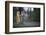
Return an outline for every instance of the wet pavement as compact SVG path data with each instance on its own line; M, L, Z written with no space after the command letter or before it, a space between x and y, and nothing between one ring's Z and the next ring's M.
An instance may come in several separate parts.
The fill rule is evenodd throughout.
M15 21L13 26L14 28L17 27L39 27L40 26L40 22L30 21L32 22L25 22L17 24L16 25Z

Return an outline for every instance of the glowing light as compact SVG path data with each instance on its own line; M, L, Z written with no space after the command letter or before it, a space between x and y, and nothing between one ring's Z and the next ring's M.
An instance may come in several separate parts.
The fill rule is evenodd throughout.
M24 10L27 11L29 9L26 7L24 7Z
M34 11L34 8L31 8L31 11Z

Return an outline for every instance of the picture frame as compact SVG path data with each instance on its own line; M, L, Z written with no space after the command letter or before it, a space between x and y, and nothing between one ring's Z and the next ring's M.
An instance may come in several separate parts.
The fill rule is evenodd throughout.
M31 32L44 32L45 31L45 3L36 3L36 2L5 1L5 32L6 34L16 34L16 33L31 33ZM14 13L16 14L16 12L15 12L17 10L18 11L19 8L22 8L22 11L24 11L24 13L28 11L24 11L24 10L29 9L30 10L30 7L31 7L31 11L33 11L33 12L38 12L40 14L40 16L36 15L38 17L39 17L38 20L36 20L36 24L34 23L34 26L33 25L31 26L31 24L28 25L28 24L24 26L24 25L21 25L21 23L20 23L20 26L16 24L14 24L15 21L14 21ZM35 18L30 21L33 21L34 20L35 21ZM20 20L16 20L18 23ZM14 9L17 9L14 11ZM33 14L30 13L31 15ZM32 18L35 17L33 16ZM25 23L22 23L25 24ZM34 8L32 9L32 8ZM34 11L33 10L34 9ZM26 21L28 23L27 21ZM25 9L24 9L25 8ZM24 10L23 9L24 9ZM21 10L20 11L21 11ZM22 13L23 14L23 13ZM21 15L21 14L20 14ZM26 14L25 14L26 15ZM16 18L16 17L15 17ZM20 17L21 18L21 17ZM30 18L31 19L31 18ZM24 20L23 20L24 21ZM38 21L38 22L37 22ZM32 23L32 22L31 22ZM15 25L15 26L14 26Z

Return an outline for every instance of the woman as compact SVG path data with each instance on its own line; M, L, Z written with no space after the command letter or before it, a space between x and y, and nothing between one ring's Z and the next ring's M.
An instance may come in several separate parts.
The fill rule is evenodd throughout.
M21 23L20 22L20 12L18 11L17 10L16 19L17 24Z

